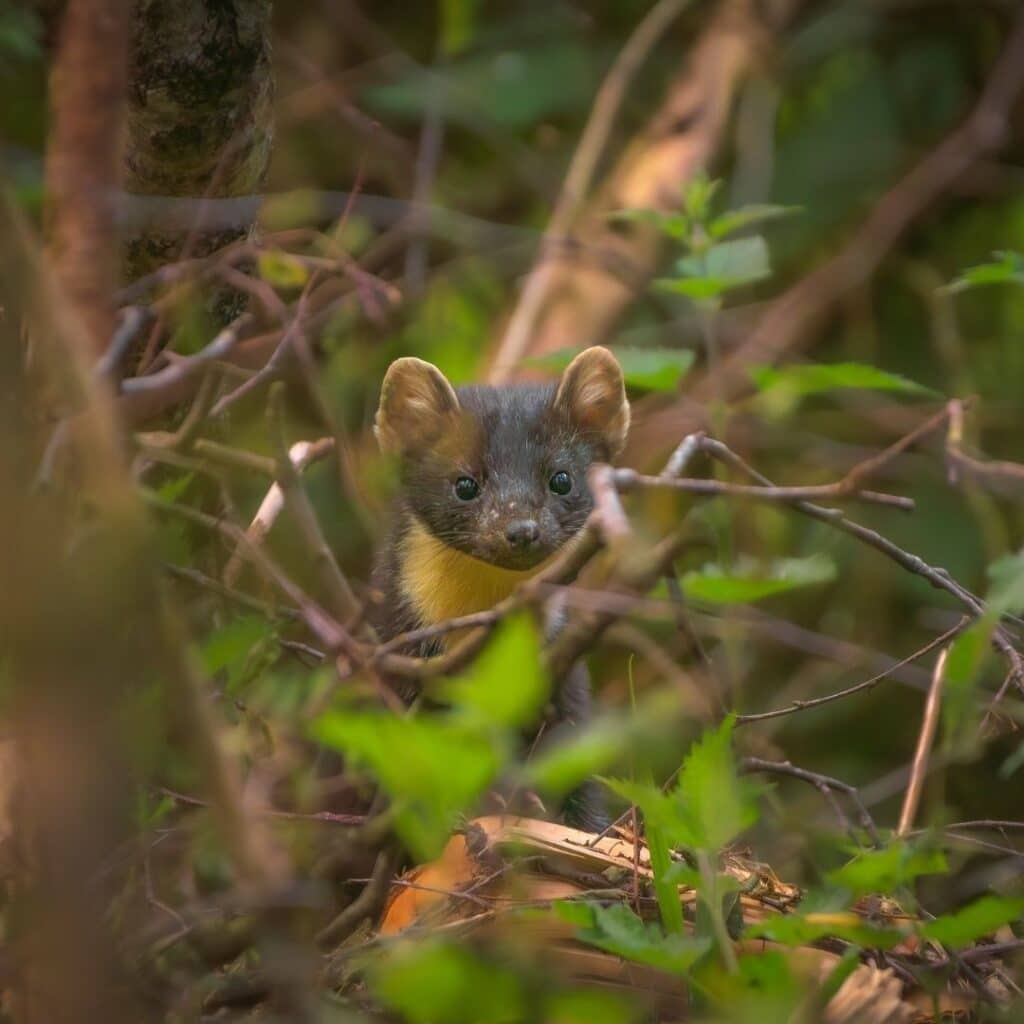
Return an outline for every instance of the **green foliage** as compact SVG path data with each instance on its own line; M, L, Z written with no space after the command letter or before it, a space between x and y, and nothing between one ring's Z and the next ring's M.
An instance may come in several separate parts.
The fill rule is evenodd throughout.
M684 575L682 582L684 593L692 600L714 604L747 604L804 587L830 582L836 578L836 565L827 555L817 554L802 558L778 559L767 565L758 565L741 559L727 569L713 563Z
M830 364L794 364L781 368L766 366L751 367L749 372L760 392L784 392L791 396L804 396L840 390L873 390L894 392L916 396L934 396L935 392L902 376L860 363L845 362Z
M554 907L559 917L577 926L577 938L606 951L645 965L677 974L685 974L711 947L710 941L677 934L666 934L656 925L645 922L623 903L615 903L607 907L591 902L560 902Z
M831 912L799 911L784 915L773 915L748 927L743 934L748 938L763 938L791 947L809 945L828 937L841 939L865 949L890 949L904 939L905 935L897 929L873 926L851 911L838 910Z
M408 117L421 116L434 104L441 103L449 120L472 126L484 121L507 130L523 129L545 118L574 111L588 102L595 71L590 51L575 41L553 41L515 52L465 52L441 68L426 70L415 69L389 83L372 86L364 95L368 104L379 113ZM463 43L467 37L463 29L453 26Z
M17 6L4 1L0 6L0 57L23 61L34 60L42 56L43 23L39 13L27 6ZM8 69L0 66L0 77Z
M204 670L211 678L224 670L226 677L226 686L229 692L234 692L244 681L268 667L277 654L273 625L266 618L254 615L248 615L235 618L209 636L203 645L201 653Z
M465 673L438 686L437 695L455 705L467 726L516 728L536 720L550 692L550 682L542 664L539 632L530 617L524 613L507 618L502 623L485 649Z
M533 756L523 768L521 776L522 784L558 799L564 797L586 779L607 771L637 749L648 750L655 741L672 738L687 712L676 692L659 690L639 702L638 706L629 715L607 711L582 724L561 742L550 746Z
M528 1020L526 995L516 971L486 961L464 945L448 944L435 940L416 943L402 942L389 949L387 956L372 961L369 972L370 986L376 996L387 1006L400 1013L413 1024L503 1024Z
M682 295L695 300L716 300L736 288L768 278L772 274L767 242L760 235L720 242L679 260L675 265L676 276L657 279L653 286L661 291Z
M986 895L957 911L942 916L923 925L919 931L924 937L953 948L962 948L996 932L1001 927L1019 920L1024 912L1024 899L1017 897Z
M990 587L986 598L987 618L1009 614L1014 615L1024 612L1024 552L1005 555L993 562L988 568Z
M785 206L777 204L752 204L730 210L712 219L708 225L708 233L712 238L719 240L738 231L769 221L791 216L799 212L801 208L794 206Z
M677 784L667 793L655 786L618 779L607 780L609 785L623 798L639 806L648 822L664 830L673 845L715 852L723 847L756 821L758 787L751 781L738 775L731 748L734 719L731 715L718 728L708 731L694 744L683 762Z
M828 875L829 882L854 898L871 894L892 894L922 876L947 872L949 867L945 854L932 846L901 840L895 840L881 849L860 852L853 860Z
M535 716L548 693L548 683L540 664L539 641L531 620L524 615L509 618L499 626L485 651L464 676L441 685L437 693L453 702L452 709L436 713L399 715L383 711L334 710L320 717L313 727L313 736L369 769L394 802L397 832L415 855L426 860L440 853L460 814L468 810L493 783L511 755L515 728Z
M388 712L336 711L320 717L312 730L317 740L346 754L358 766L366 766L394 802L396 832L416 857L424 861L440 854L460 814L471 806L496 779L507 755L488 735L480 733L468 722L441 716L400 717Z
M992 261L972 267L953 280L945 289L951 293L957 293L983 286L1009 284L1024 285L1024 254L1012 251L1001 251L995 253Z
M301 260L284 251L264 249L260 252L257 263L257 269L260 277L269 284L283 291L292 291L300 289L307 283L309 276L308 268Z
M622 368L624 380L628 387L642 391L675 391L694 362L695 354L689 349L645 348L618 346L610 346ZM555 370L563 370L582 349L573 348L556 351L544 357L529 360L528 364Z

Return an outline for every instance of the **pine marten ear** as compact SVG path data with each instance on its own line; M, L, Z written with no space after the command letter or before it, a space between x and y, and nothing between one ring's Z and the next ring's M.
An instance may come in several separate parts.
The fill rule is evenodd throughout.
M626 396L622 371L618 362L608 348L593 346L577 355L563 373L554 402L582 432L600 435L607 447L610 458L616 456L624 447L630 423L630 407Z
M395 360L389 367L382 385L380 403L376 414L374 430L382 451L402 455L424 447L440 436L449 417L458 411L459 405L455 392L450 383L436 366L415 357L405 357Z

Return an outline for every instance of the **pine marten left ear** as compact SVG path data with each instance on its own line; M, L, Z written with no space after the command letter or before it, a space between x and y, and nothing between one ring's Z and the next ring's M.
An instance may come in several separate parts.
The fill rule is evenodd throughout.
M582 431L599 435L607 447L609 458L617 455L624 447L630 423L630 407L626 396L622 372L619 363L608 349L600 346L593 346L577 355L563 373L554 402Z
M374 431L383 452L402 455L424 448L441 435L449 418L459 410L459 402L450 383L436 366L415 357L404 357L396 360L389 367L382 385L380 402L375 419Z

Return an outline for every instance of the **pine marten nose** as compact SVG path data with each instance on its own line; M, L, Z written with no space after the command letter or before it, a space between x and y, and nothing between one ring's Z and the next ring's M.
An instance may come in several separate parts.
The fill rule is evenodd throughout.
M540 535L539 527L536 521L531 519L521 519L510 522L506 529L506 538L513 547L524 548L536 543L539 539Z

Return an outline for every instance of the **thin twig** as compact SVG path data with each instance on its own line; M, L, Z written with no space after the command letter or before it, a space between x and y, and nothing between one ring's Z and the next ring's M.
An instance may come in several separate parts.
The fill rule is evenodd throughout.
M120 391L127 395L165 391L196 375L205 365L227 357L253 321L252 314L244 313L217 334L215 338L199 352L147 376L130 378L121 382Z
M948 643L965 628L969 620L964 618L955 626L916 651L868 679L841 690L822 697L805 700L794 700L787 706L760 713L740 715L736 717L736 724L745 724L779 717L821 706L860 693L870 691L880 682L891 676L897 670L917 660L938 647Z
M745 772L759 772L792 777L810 784L823 793L832 791L844 794L855 807L859 824L869 836L873 845L881 846L880 838L873 820L855 787L840 780L792 765L789 761L773 762L754 757L745 757L740 764L741 770ZM845 815L840 812L838 815L845 828Z
M249 542L255 545L262 544L284 507L284 492L276 478L261 503L246 532ZM306 441L295 442L289 449L288 458L297 473L329 453L334 445L334 439L329 437L310 442ZM239 547L231 556L223 572L223 581L228 586L233 586L237 581L245 563L243 550Z
M319 570L338 620L349 624L360 615L361 606L332 552L295 466L286 447L284 429L283 390L278 384L271 389L268 407L268 416L272 435L278 450L277 467L277 480L303 537Z
M918 807L929 760L929 755L938 723L947 662L950 648L946 647L941 652L935 666L913 760L910 780L904 800L897 830L897 836L905 836L912 826Z
M618 490L627 492L639 488L662 488L700 495L738 497L789 503L818 499L838 500L842 499L857 500L908 510L914 509L914 500L902 496L850 488L845 479L831 484L796 486L748 486L701 478L670 478L645 475L628 468L613 470L613 481Z

